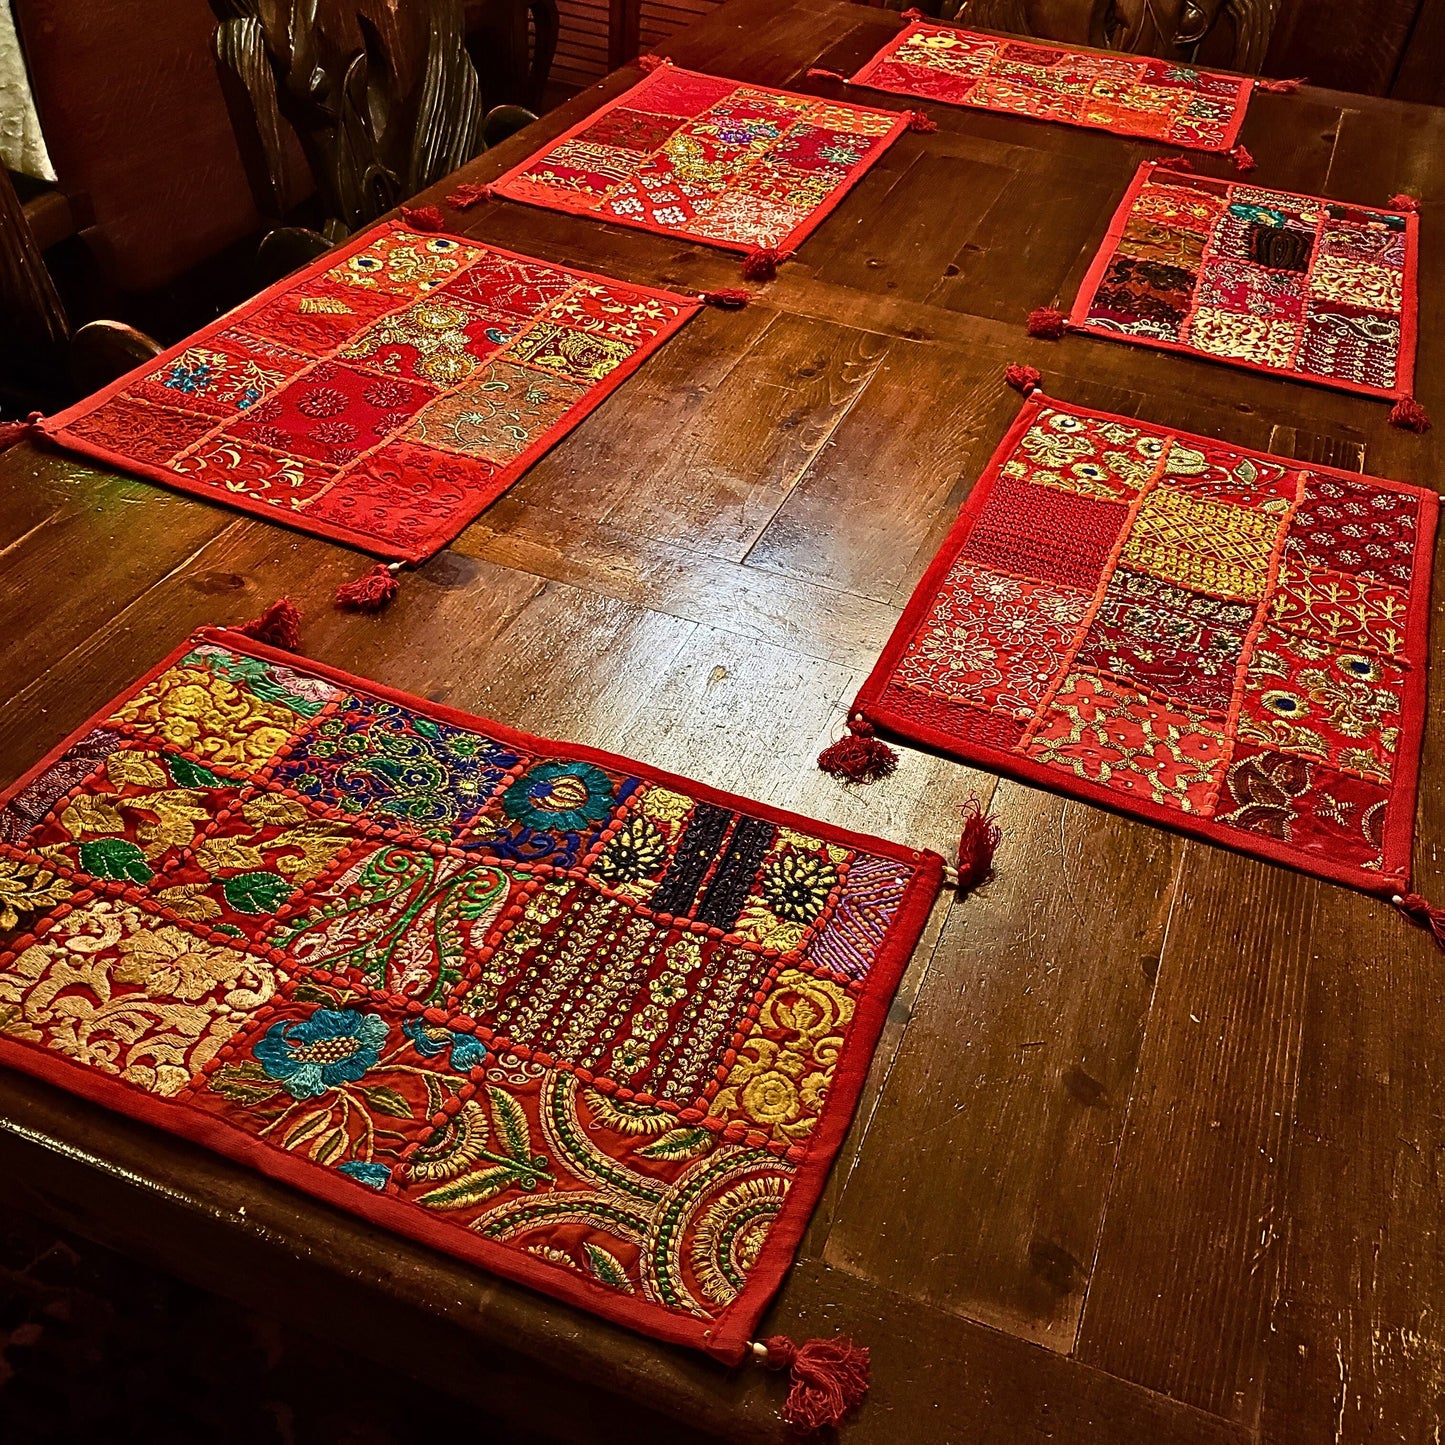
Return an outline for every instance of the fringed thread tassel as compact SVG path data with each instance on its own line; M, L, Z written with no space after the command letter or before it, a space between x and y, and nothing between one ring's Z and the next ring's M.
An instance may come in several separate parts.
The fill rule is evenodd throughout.
M741 264L742 277L746 280L765 282L775 279L778 267L787 257L788 253L769 247L758 247L747 253Z
M1445 952L1445 910L1433 905L1419 895L1412 893L1404 895L1394 895L1390 901L1413 921L1430 930L1438 948Z
M836 71L824 68L814 67L807 70L805 74L808 79L830 80L845 84L849 83L849 78Z
M1067 328L1068 318L1061 312L1055 309L1046 307L1033 310L1028 316L1026 328L1029 335L1043 339L1057 340L1063 336Z
M752 293L742 288L725 288L701 293L701 298L706 305L722 309L740 309L746 307L752 298Z
M838 1424L866 1397L869 1387L869 1351L847 1336L807 1340L799 1344L780 1334L753 1345L754 1354L767 1369L790 1372L790 1389L779 1414L786 1423L800 1431L815 1432Z
M817 762L820 769L846 783L871 783L889 777L897 768L898 753L874 735L873 727L859 716L849 721L849 733L820 752Z
M645 74L649 74L660 67L672 63L667 58L654 54L645 54L637 57L636 63L639 69Z
M1399 211L1419 213L1421 206L1420 198L1404 193L1399 193L1389 198L1389 206L1393 209Z
M1005 377L1008 386L1028 397L1041 383L1041 373L1036 367L1020 364L1011 364L1006 368Z
M296 652L300 645L300 625L302 617L299 609L287 595L272 603L261 615L235 629L241 634L284 651Z
M1427 411L1418 401L1411 397L1405 397L1396 402L1390 411L1388 419L1391 425L1421 435L1431 429L1432 423Z
M937 124L926 112L919 110L911 110L907 113L909 122L908 129L913 132L927 134L935 133L938 128Z
M1255 82L1255 89L1265 92L1283 94L1291 94L1297 92L1307 81L1307 77L1275 79L1258 78Z
M39 425L45 418L40 411L31 411L25 420L7 423L0 423L0 453L26 440L32 439L42 434Z
M911 7L900 12L900 19L906 22L915 22L924 21L929 18L922 10L916 7Z
M1163 159L1156 163L1160 168L1164 168L1178 173L1195 174L1195 168L1190 157L1182 154Z
M994 856L1002 838L1001 828L991 816L987 815L977 798L970 798L961 811L964 823L959 842L955 870L949 880L961 897L992 879Z
M1242 144L1237 144L1228 153L1233 161L1237 170L1242 173L1252 172L1257 166L1255 159L1250 151Z
M399 590L400 585L395 573L400 564L377 564L362 577L340 584L334 598L337 608L367 614L377 614L390 603Z
M401 207L401 215L406 224L415 230L426 232L439 232L445 229L445 218L437 207L428 205L420 207Z
M490 185L469 183L462 183L453 189L445 198L447 206L456 211L466 211L481 203L493 200L496 195Z

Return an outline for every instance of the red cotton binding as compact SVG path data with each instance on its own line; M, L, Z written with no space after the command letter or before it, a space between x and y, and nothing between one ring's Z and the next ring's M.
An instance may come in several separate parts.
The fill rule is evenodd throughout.
M1029 335L1043 339L1057 340L1063 336L1067 328L1068 320L1064 313L1052 308L1043 307L1033 310L1028 316L1026 328Z
M996 851L1002 839L1002 831L997 822L986 814L977 797L971 797L961 810L964 822L957 853L957 876L955 886L960 897L967 895L975 888L991 880L994 875L993 862Z
M859 715L850 720L847 734L823 750L817 760L820 770L846 783L873 783L889 776L897 769L898 757L896 751L874 735L873 727Z
M371 614L378 613L390 603L399 590L400 584L392 568L386 564L378 563L370 571L358 578L338 585L334 598L336 606L342 610Z
M1430 930L1438 948L1445 952L1445 910L1433 905L1419 895L1411 893L1403 895L1394 895L1390 901L1413 921Z
M1037 368L1022 364L1010 364L1005 370L1005 379L1008 386L1028 397L1041 383L1041 373Z
M1422 405L1412 397L1405 397L1396 402L1389 414L1388 420L1392 426L1419 434L1423 434L1431 429L1432 423L1428 413Z
M299 609L288 596L282 596L256 618L235 629L245 636L285 651L296 652L300 646L300 626L302 615Z
M445 198L446 203L452 210L465 211L479 204L494 199L494 193L491 186L483 184L463 183L453 189Z
M812 1432L837 1425L866 1397L869 1387L869 1351L846 1335L827 1339L810 1339L799 1344L779 1334L752 1346L755 1354L767 1369L790 1372L790 1389L779 1414L786 1423L801 1431Z
M438 232L445 229L445 219L439 209L434 206L402 207L400 213L404 222L414 230L426 232Z

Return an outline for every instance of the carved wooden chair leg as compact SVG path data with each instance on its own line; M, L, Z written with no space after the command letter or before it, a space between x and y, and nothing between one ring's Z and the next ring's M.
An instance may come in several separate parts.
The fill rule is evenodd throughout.
M345 236L344 228L338 228L340 233L333 236L301 226L283 226L272 229L264 236L257 250L256 265L259 288L269 286L324 253Z
M538 118L532 111L517 105L499 105L490 110L485 117L482 134L487 149L496 146L523 129Z
M84 396L102 388L142 363L160 354L165 349L154 338L124 323L107 320L96 320L81 326L71 338L67 355L70 376L78 394Z

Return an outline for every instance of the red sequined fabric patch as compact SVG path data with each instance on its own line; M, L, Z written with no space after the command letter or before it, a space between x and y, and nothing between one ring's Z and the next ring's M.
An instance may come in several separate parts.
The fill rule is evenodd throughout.
M390 223L366 232L93 397L41 424L44 433L65 446L199 495L398 560L420 561L446 544L700 309L699 300L546 263L466 239Z
M1438 503L1433 492L1233 447L1208 439L1036 396L1027 401L916 591L854 708L876 728L974 763L1374 893L1407 892L1424 712L1431 567Z

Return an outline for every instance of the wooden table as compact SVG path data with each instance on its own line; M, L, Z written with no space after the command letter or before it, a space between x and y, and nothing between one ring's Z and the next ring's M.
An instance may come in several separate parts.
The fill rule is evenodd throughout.
M938 106L938 134L904 136L746 312L707 311L370 620L332 611L329 595L361 562L344 549L26 446L0 462L3 708L0 773L11 778L199 623L245 620L283 591L305 607L311 656L521 727L608 748L840 824L947 851L968 793L989 798L1005 831L997 882L964 903L941 902L895 1003L854 1128L767 1327L802 1337L848 1330L873 1348L875 1389L845 1438L861 1442L1385 1442L1433 1440L1445 1393L1445 1013L1439 1006L1445 959L1382 903L914 752L889 784L850 794L813 764L1019 401L999 383L1006 362L1035 362L1057 395L1261 448L1433 484L1443 429L1422 440L1388 428L1384 404L1092 339L1030 341L1021 323L1030 308L1070 298L1145 144ZM778 1438L779 1380L652 1343L382 1233L209 1154L8 1074L0 1079L0 1176L10 1193L83 1231L369 1352L381 1362L570 1441ZM1445 199L1445 111L1309 90L1255 98L1244 133L1263 182L1373 204L1400 190L1425 196L1421 399L1445 420L1438 199ZM828 0L733 0L669 48L685 66L838 95L802 74L812 64L849 71L897 29L897 17ZM469 234L632 280L698 289L737 284L734 257L667 239L499 202L468 213ZM1419 891L1445 897L1440 729L1426 736L1417 866ZM493 176L637 77L626 69L468 169L469 180Z

